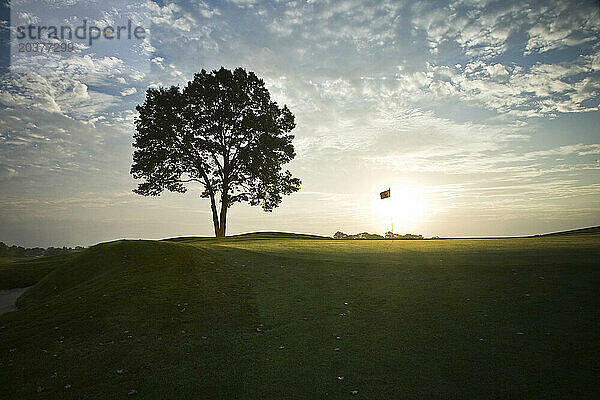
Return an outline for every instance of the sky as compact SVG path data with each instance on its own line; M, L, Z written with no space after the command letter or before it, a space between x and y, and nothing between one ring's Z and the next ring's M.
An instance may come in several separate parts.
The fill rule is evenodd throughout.
M262 77L274 100L287 105L296 117L295 139L296 159L287 166L303 182L301 191L287 197L273 213L237 203L229 212L228 234L265 230L287 231L331 235L336 231L385 233L393 225L394 232L444 236L524 235L600 225L600 3L596 1L478 1L305 0L151 1L15 0L2 8L0 70L0 242L30 246L88 245L118 238L159 238L189 235L213 236L208 200L199 198L201 187L190 185L186 194L166 193L159 197L142 197L131 192L138 185L130 174L136 105L143 103L147 88L185 84L201 69L244 67ZM94 43L77 42L72 52L25 54L15 51L15 28L20 24L73 24L84 19L102 28L129 20L145 29L144 40L98 40ZM379 192L391 187L391 199L380 200Z

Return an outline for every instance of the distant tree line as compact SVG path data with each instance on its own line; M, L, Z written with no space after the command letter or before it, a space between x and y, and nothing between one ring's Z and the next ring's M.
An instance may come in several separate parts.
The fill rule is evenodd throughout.
M28 257L51 256L61 255L80 251L85 248L81 246L76 246L75 248L67 247L58 248L56 247L40 248L42 247L28 248L14 245L10 246L6 245L4 242L0 242L0 257Z
M355 234L347 234L338 230L333 236L334 239L400 239L407 240L424 239L423 235L417 234L407 234L403 235L390 232L386 232L385 237L377 234L373 234L366 232L359 233ZM439 238L437 237L433 237L432 239Z
M384 237L380 235L376 234L372 234L367 232L363 232L355 234L346 234L340 231L337 231L333 236L334 239L384 239Z

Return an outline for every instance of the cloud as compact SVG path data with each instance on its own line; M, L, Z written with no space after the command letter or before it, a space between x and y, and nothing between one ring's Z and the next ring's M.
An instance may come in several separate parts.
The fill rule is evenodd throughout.
M75 97L79 99L84 99L89 98L88 87L84 84L80 82L75 82L72 89L72 92Z
M411 21L418 29L422 29L426 34L431 52L435 54L439 51L440 46L446 43L456 43L468 56L491 57L506 51L506 42L519 20L527 11L521 7L507 3L502 7L492 7L493 2L480 2L470 3L467 8L465 2L459 1L451 1L446 8L436 3L417 2L413 8L415 17Z
M410 73L399 72L396 76L399 88L405 96L415 98L457 98L468 104L481 106L502 114L511 114L518 117L530 117L555 116L559 113L571 113L597 111L600 100L600 72L592 62L595 58L583 56L574 61L550 64L538 63L526 68L514 65L510 66L499 63L487 64L481 60L470 63L464 66L428 65L425 71Z
M494 64L485 66L485 68L490 77L494 79L503 78L505 78L509 76L509 74L504 65L498 63Z
M531 5L516 1L487 1L477 2L459 0L448 2L447 6L442 6L438 3L418 2L413 7L415 16L412 21L416 27L426 33L432 53L436 53L440 47L453 42L462 49L466 55L487 58L498 56L506 51L510 45L511 38L525 33L528 37L524 50L524 54L540 53L597 40L600 32L599 11L596 3L592 1L581 1L576 8L566 1L538 1Z
M584 43L598 41L600 37L600 9L597 2L584 2L575 7L567 2L554 2L549 5L541 7L531 20L532 26L528 29L529 39L526 46L526 54L537 52L542 53L561 48L580 45Z
M1 78L0 103L6 107L15 108L37 109L61 114L67 117L87 121L104 114L109 111L122 112L118 109L123 105L119 96L104 92L100 90L101 85L112 86L111 80L101 75L79 74L74 73L52 74L26 73L28 74L6 74ZM93 83L97 88L90 90L88 85Z
M599 165L589 157L585 163L578 162L555 164L553 156L568 156L574 160L578 160L586 156L595 156L600 155L600 144L578 144L558 147L544 150L519 153L513 152L505 152L495 155L490 152L491 148L479 148L468 145L453 149L447 146L422 150L408 151L401 153L365 157L365 162L389 166L403 171L428 172L443 172L449 174L474 174L478 173L505 174L502 179L512 178L516 180L561 172L569 172L581 170L595 170L600 169ZM508 146L500 146L501 149Z
M403 7L402 3L391 1L373 1L345 0L343 1L313 1L304 3L296 2L288 3L282 13L275 15L271 12L261 13L261 18L270 30L280 36L289 36L293 33L299 34L303 39L318 43L325 48L343 41L348 41L358 48L365 48L370 45L379 46L391 41L397 36L394 28L399 12Z
M137 89L134 87L130 87L125 89L120 92L121 94L121 96L128 96L137 93Z

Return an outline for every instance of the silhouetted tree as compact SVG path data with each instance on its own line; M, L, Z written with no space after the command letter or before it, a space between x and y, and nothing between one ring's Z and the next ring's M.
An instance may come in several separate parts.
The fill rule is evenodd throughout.
M215 235L224 238L226 231L227 210L236 202L246 202L252 205L260 205L266 211L271 211L281 203L283 195L288 195L299 190L301 182L281 167L294 158L293 135L289 134L295 126L294 116L286 106L280 107L272 100L263 80L241 68L232 71L222 68L211 72L201 71L182 89L175 86L147 90L144 105L137 105L138 116L135 122L134 149L131 173L137 179L144 179L133 192L147 196L160 195L164 189L182 193L186 191L186 183L193 182L201 184L204 189L200 197L209 198Z

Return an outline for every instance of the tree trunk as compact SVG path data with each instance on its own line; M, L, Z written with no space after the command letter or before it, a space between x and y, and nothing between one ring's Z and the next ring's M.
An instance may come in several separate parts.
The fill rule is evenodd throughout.
M225 237L225 233L220 224L216 224L214 228L215 232L215 237L219 238L221 237Z
M218 237L225 237L226 235L226 210L221 212L220 227L220 236Z
M211 192L210 196L211 204L211 209L213 220L213 224L216 238L217 237L224 237L224 233L225 232L221 233L221 228L219 222L219 217L217 213L217 211L216 202L213 194Z
M217 237L225 237L226 235L226 224L228 204L228 199L227 188L225 185L221 198L221 207L219 220L220 224L220 236Z

